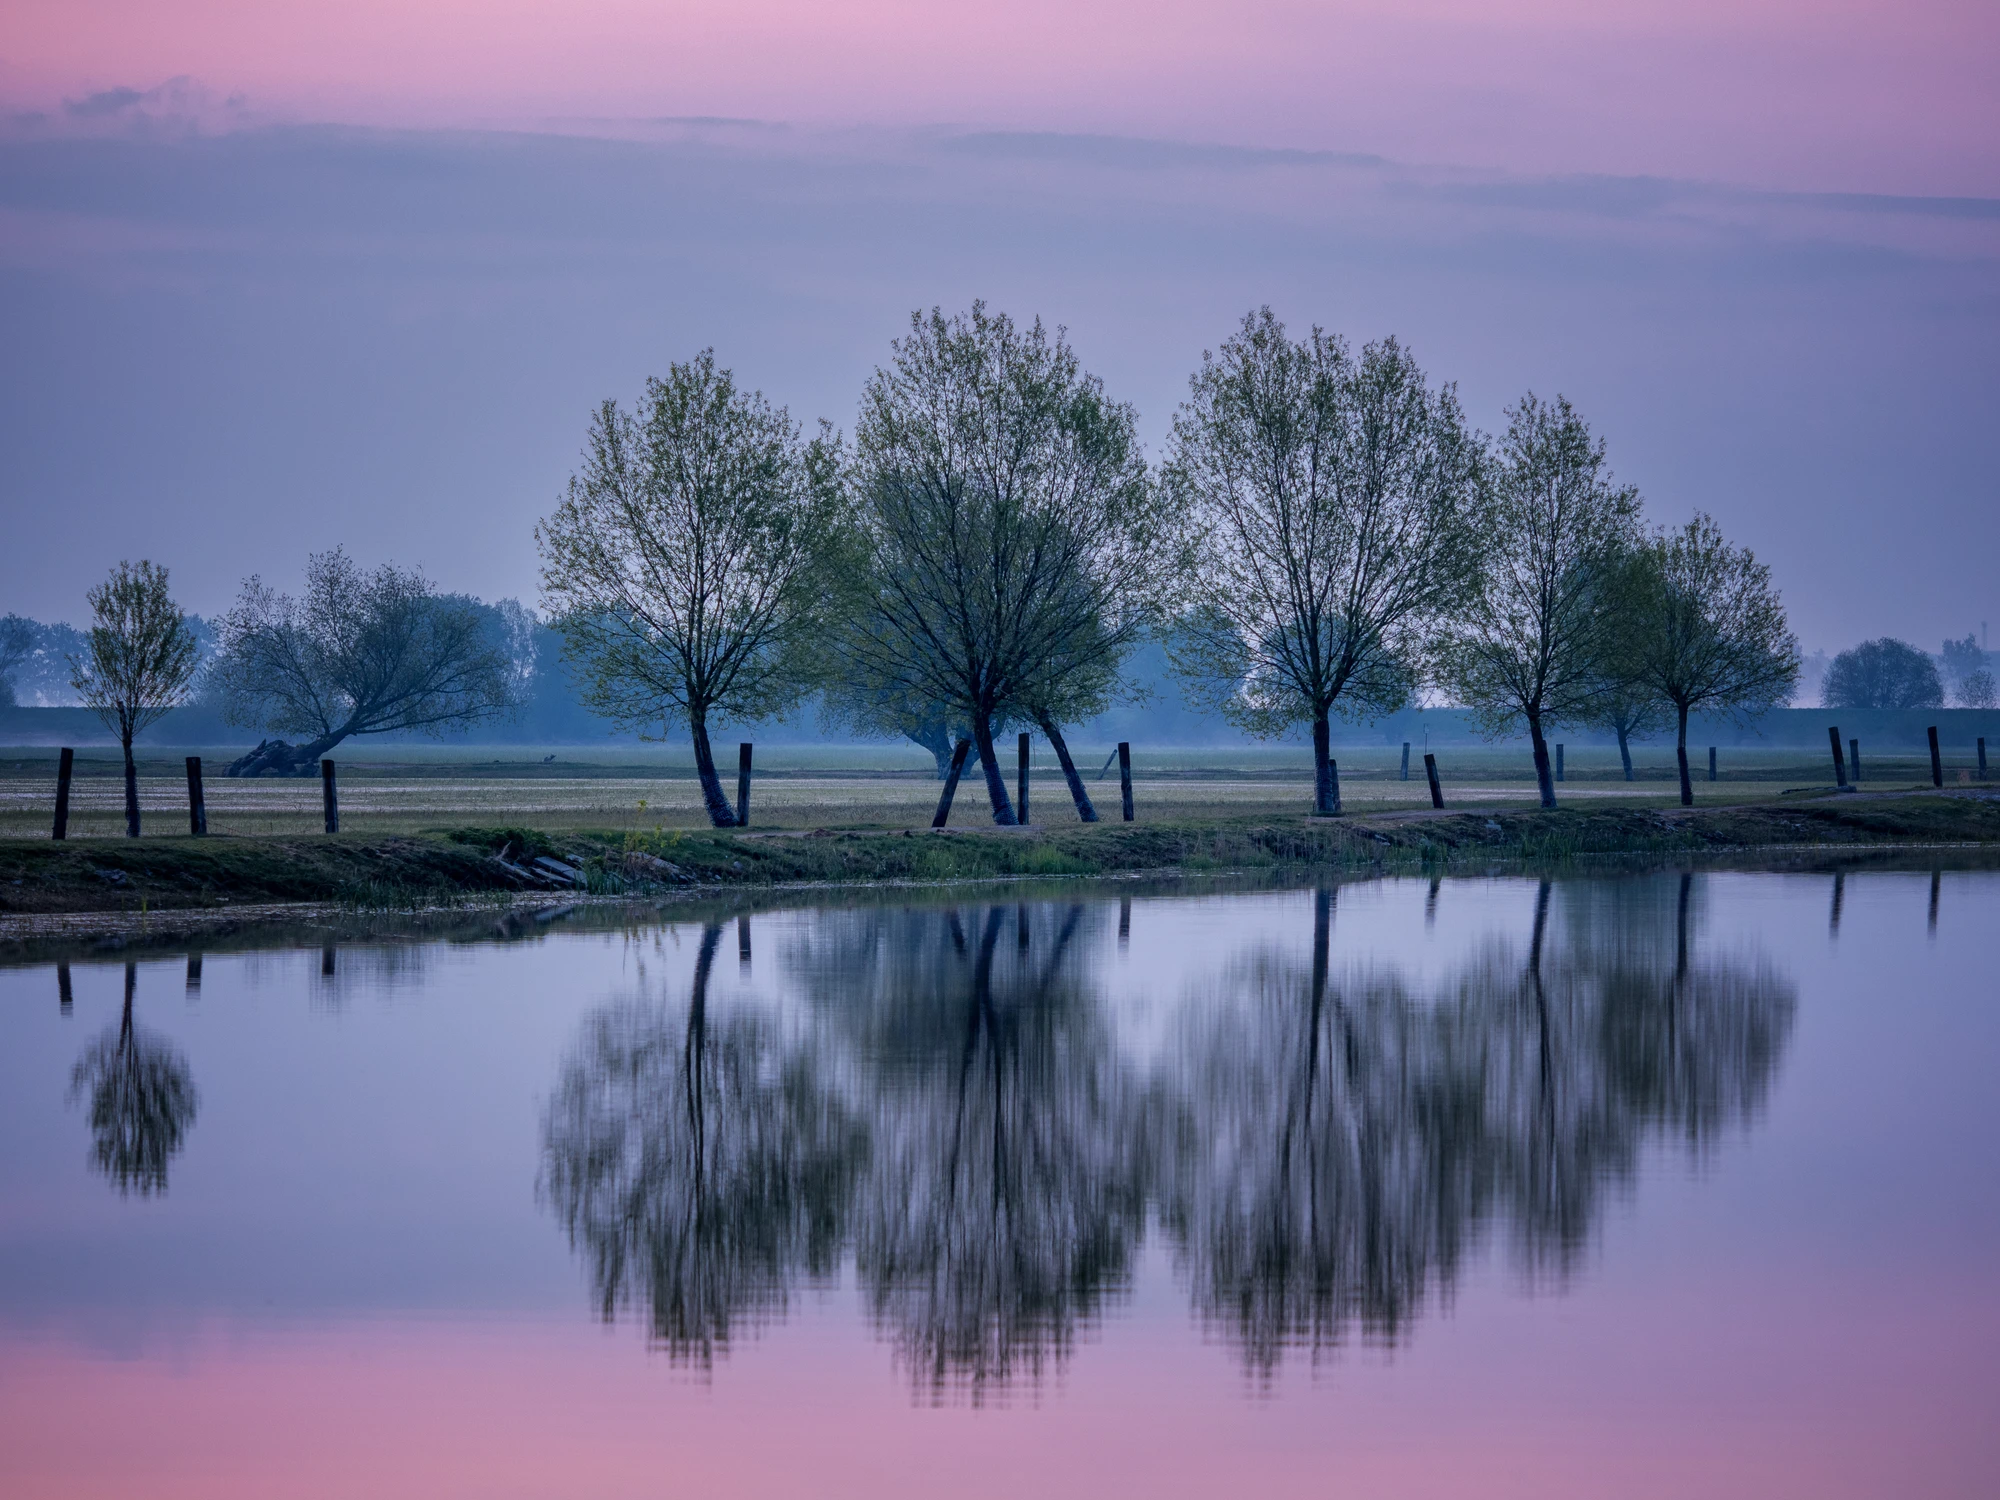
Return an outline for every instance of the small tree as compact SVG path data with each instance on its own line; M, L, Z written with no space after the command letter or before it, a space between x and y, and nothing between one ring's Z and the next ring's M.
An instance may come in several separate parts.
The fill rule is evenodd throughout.
M439 594L421 572L386 563L367 573L339 549L309 556L303 598L280 595L254 576L245 583L237 604L220 623L221 648L213 669L227 719L231 723L312 736L303 745L268 739L227 768L230 776L305 774L331 749L349 737L412 730L434 734L504 714L515 706L517 684L512 660L481 605L466 598Z
M1944 686L1935 663L1926 653L1901 640L1884 637L1837 654L1829 670L1823 688L1824 704L1830 708L1901 710L1936 708L1944 705Z
M1159 512L1128 406L1108 401L1098 380L1084 372L1060 329L1051 338L1038 320L1026 329L976 303L968 315L912 314L909 335L893 344L893 359L867 383L856 439L855 494L866 563L856 573L842 643L843 671L872 690L941 708L968 728L977 746L996 823L1016 821L992 743L997 721L1010 716L1051 724L1087 696L1079 687L1111 673L1142 633L1161 567ZM1075 795L1082 781L1066 766Z
M1642 684L1624 677L1614 667L1598 694L1595 703L1583 722L1610 731L1615 736L1620 752L1624 778L1628 783L1635 780L1630 747L1631 739L1656 732L1669 722L1668 705L1654 692Z
M87 594L94 615L83 656L70 658L72 685L84 701L119 738L123 754L126 836L140 837L141 822L133 747L135 735L185 699L199 664L199 647L184 615L169 594L167 570L144 560L135 566L122 561L108 579Z
M1543 808L1557 806L1544 728L1560 722L1584 722L1604 700L1618 561L1637 540L1640 506L1636 489L1614 486L1605 467L1604 447L1562 396L1546 404L1530 393L1510 413L1510 425L1492 469L1492 540L1479 588L1443 635L1438 652L1441 680L1495 734L1526 724Z
M1981 667L1968 672L1959 681L1957 692L1960 707L1975 709L1992 709L1996 702L1996 686L1995 675L1991 670Z
M16 614L0 617L0 707L12 706L16 700L14 673L32 655L39 637L39 631L34 622Z
M1693 801L1687 750L1687 720L1695 708L1749 719L1788 699L1797 684L1801 656L1767 566L1757 562L1750 550L1730 547L1711 517L1699 513L1685 527L1653 538L1636 555L1630 593L1631 605L1619 649L1634 682L1671 704L1676 714L1680 799L1684 807Z
M705 806L715 827L738 822L716 772L708 730L714 717L753 719L787 711L814 685L835 581L844 520L837 440L828 429L806 442L786 412L739 388L706 351L649 383L639 412L629 415L607 400L592 419L583 467L554 513L537 527L544 597L585 684L584 699L596 712L635 728L685 723L691 735Z
M1356 361L1342 341L1315 328L1295 345L1268 308L1250 315L1218 354L1206 354L1175 421L1165 484L1187 529L1185 611L1168 649L1175 668L1230 719L1255 734L1271 736L1302 720L1312 723L1316 812L1333 813L1329 715L1336 708L1355 715L1392 712L1407 700L1416 676L1421 636L1475 589L1480 571L1481 444L1464 422L1453 387L1431 390L1414 360L1394 339L1367 346Z

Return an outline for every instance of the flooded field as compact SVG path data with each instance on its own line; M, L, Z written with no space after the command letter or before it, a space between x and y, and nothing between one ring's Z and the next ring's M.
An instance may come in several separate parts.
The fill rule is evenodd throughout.
M2000 1185L1987 1144L2000 1037L1991 934L2000 873L1873 869L1841 876L1730 873L1364 881L1297 891L1001 886L671 922L587 912L446 941L373 939L0 970L0 1490L11 1496L1080 1495L1986 1495L2000 1451Z

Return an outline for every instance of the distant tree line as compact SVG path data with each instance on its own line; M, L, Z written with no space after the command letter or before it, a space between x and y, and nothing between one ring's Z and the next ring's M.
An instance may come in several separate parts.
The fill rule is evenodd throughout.
M590 417L581 465L537 531L543 614L442 592L416 569L360 566L339 549L310 557L298 597L249 578L232 610L211 624L177 610L152 564L125 567L94 598L89 634L0 620L0 681L59 654L73 687L122 736L197 691L233 723L268 734L230 774L300 774L350 736L444 732L551 710L550 695L644 736L686 732L713 823L736 823L709 741L713 726L789 716L813 702L824 725L911 740L932 752L948 791L974 756L997 823L1016 821L996 746L1005 729L1039 729L1059 759L1080 819L1096 816L1064 731L1138 695L1126 666L1139 647L1161 652L1190 699L1256 737L1311 730L1317 813L1340 812L1331 721L1377 719L1426 698L1463 705L1490 736L1526 734L1544 807L1556 805L1548 735L1565 726L1613 734L1631 778L1630 738L1675 729L1683 803L1693 800L1686 745L1691 715L1749 720L1794 694L1801 658L1768 569L1701 513L1680 528L1649 528L1637 490L1613 478L1604 445L1566 398L1523 394L1496 439L1469 424L1451 384L1434 382L1395 338L1355 348L1316 327L1296 339L1264 308L1200 360L1157 466L1140 449L1136 413L1083 367L1064 334L974 305L967 313L917 312L865 387L851 438L822 422L810 433L704 352L648 382L631 409L607 399ZM1830 706L1913 707L1994 702L1986 657L1970 638L1945 644L1945 672L1903 642L1873 641L1835 659L1823 685Z

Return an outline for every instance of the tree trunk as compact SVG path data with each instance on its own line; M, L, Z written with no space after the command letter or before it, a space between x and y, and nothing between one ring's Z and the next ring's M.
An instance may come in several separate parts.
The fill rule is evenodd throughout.
M1678 711L1678 732L1677 749L1681 806L1693 806L1692 787L1687 749L1687 734L1688 712L1686 705L1680 705Z
M690 727L704 803L713 827L728 828L738 825L736 815L723 789L716 770L704 715L690 714Z
M1625 779L1628 783L1634 781L1634 775L1627 730L1623 725L1616 727L1616 733Z
M1016 826L1017 822L1003 777L1000 772L993 743L990 714L976 712L973 716L973 727L995 824L1001 826Z
M126 836L135 839L141 837L141 816L138 797L136 771L131 734L122 735Z
M301 745L294 746L283 740L266 740L231 764L224 773L227 777L255 777L263 775L303 775L315 771L319 760L351 734L351 730L344 727Z
M941 782L947 778L954 747L954 741L947 728L940 724L925 724L906 732L906 737L923 747L933 755L936 765L937 777Z
M1527 716L1533 751L1533 759L1542 809L1553 809L1557 807L1549 752L1539 712L1530 712Z
M1057 725L1047 715L1036 715L1036 721L1054 748L1081 821L1094 824L1098 818L1063 737Z
M1327 714L1320 710L1313 722L1315 793L1314 812L1318 815L1332 815L1338 812L1330 767L1330 727Z

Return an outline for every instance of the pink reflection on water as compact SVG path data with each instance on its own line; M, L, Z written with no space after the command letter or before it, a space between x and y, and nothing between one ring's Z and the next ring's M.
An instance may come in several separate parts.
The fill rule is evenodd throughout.
M841 1297L737 1350L706 1385L672 1369L630 1332L567 1319L382 1322L248 1332L210 1324L174 1350L127 1360L97 1358L56 1339L0 1349L0 1488L14 1500L143 1494L162 1497L667 1495L820 1496L1226 1495L1591 1496L1970 1496L1982 1493L2000 1449L1988 1413L2000 1366L2000 1309L1975 1276L1888 1289L1836 1274L1812 1280L1765 1266L1762 1275L1589 1286L1563 1297L1533 1297L1486 1277L1394 1354L1357 1350L1312 1376L1292 1367L1268 1400L1250 1396L1227 1349L1206 1345L1172 1315L1114 1321L1057 1382L1004 1408L923 1407Z

